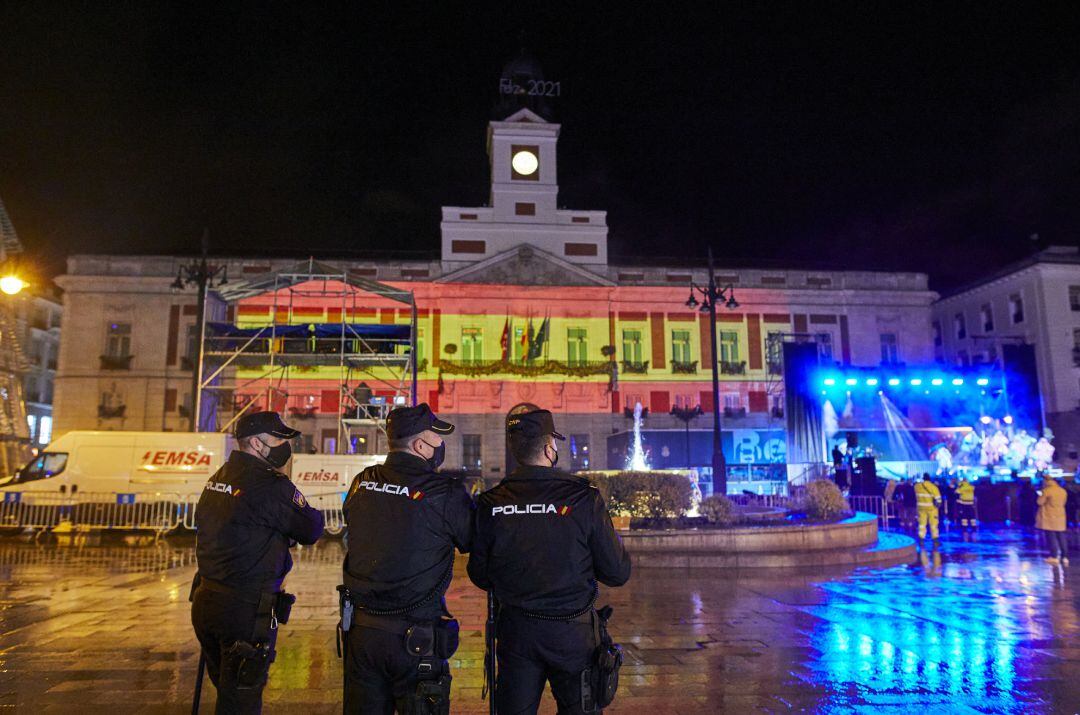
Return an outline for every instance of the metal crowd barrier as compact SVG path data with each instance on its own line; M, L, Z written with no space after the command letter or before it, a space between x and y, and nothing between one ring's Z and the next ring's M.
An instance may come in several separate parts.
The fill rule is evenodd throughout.
M865 512L873 514L878 518L880 528L888 528L890 515L889 514L889 503L881 496L851 495L846 498L853 511Z
M194 530L197 503L201 494L149 493L84 492L73 495L39 492L0 492L0 528L44 530L54 529L58 530L71 529L76 531L105 530L153 531L159 534L175 530ZM309 503L324 514L326 533L337 536L344 530L345 524L342 509L344 493L334 492L315 495L308 498Z

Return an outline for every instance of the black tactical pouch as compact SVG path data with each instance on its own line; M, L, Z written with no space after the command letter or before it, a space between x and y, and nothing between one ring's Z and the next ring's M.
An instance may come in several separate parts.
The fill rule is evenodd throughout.
M593 615L598 644L595 649L591 666L581 673L582 708L585 713L596 712L613 703L618 687L619 673L623 660L623 653L620 645L613 642L607 630L607 623L613 612L612 606L605 606Z
M273 610L276 621L281 624L287 624L291 613L291 610L296 600L295 595L284 592L277 592L275 600Z
M433 679L423 679L418 682L413 693L404 698L404 710L402 715L450 715L450 695L452 678L448 673Z
M223 651L220 676L221 687L239 689L250 689L264 686L267 680L269 668L274 655L266 643L252 644L245 641L237 641Z
M459 624L457 620L452 618L442 617L435 625L434 634L435 638L434 655L439 658L444 660L450 658L458 649L460 637L459 634Z

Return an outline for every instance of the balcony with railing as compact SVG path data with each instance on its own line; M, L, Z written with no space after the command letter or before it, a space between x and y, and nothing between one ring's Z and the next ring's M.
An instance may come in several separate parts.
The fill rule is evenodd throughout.
M698 361L673 361L671 363L671 369L674 374L696 374L697 372Z
M100 369L109 371L122 370L130 370L133 355L100 355Z
M474 376L493 375L535 376L542 375L565 375L573 377L583 377L595 375L611 375L613 362L607 360L601 361L575 361L571 362L554 360L513 361L491 360L451 360L443 359L440 364L443 374L448 375Z
M746 362L744 361L737 362L727 361L719 361L719 368L720 374L727 375L746 375Z
M623 360L620 364L620 370L626 374L646 374L649 369L649 361L633 361Z

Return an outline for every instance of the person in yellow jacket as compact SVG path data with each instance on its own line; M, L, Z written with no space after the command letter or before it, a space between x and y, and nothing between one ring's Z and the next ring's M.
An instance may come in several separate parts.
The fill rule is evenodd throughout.
M1044 475L1042 487L1038 494L1038 509L1035 526L1044 532L1050 553L1047 562L1068 565L1067 524L1065 511L1067 496L1067 492L1052 478Z
M925 538L928 524L935 548L939 544L939 511L942 500L940 489L930 479L929 474L924 474L922 481L915 485L915 491L917 504L918 526L918 535L920 544Z
M966 529L969 527L974 529L977 524L975 506L975 487L966 477L962 477L956 489L957 499L957 508L959 520L962 528Z

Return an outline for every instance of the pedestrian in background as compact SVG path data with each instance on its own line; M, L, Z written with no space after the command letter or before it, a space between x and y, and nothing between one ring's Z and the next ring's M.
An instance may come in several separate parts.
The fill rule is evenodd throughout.
M1050 555L1045 560L1050 563L1068 564L1067 536L1065 510L1067 495L1064 489L1053 479L1049 477L1044 477L1042 487L1037 496L1038 510L1036 518L1036 528L1042 530L1046 538Z

